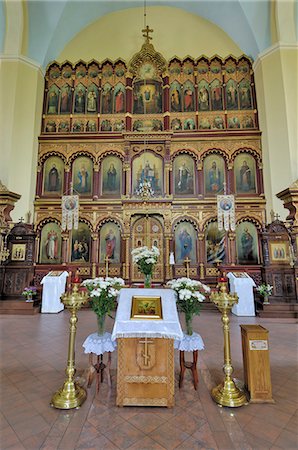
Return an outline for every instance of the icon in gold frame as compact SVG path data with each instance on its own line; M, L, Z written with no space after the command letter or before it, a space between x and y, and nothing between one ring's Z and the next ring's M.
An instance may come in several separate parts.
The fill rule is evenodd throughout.
M144 320L150 319L157 320L163 320L162 311L162 305L160 296L133 296L132 298L131 319Z

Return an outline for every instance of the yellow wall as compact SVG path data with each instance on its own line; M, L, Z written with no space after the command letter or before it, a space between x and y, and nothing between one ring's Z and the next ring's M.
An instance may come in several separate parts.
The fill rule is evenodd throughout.
M288 211L284 209L281 201L276 198L276 194L289 186L298 177L297 150L297 53L295 49L284 49L277 46L258 60L255 66L255 76L260 126L262 137L265 191L267 203L267 214L272 209L281 215L283 219L288 215Z
M29 211L33 212L33 201L35 193L38 138L40 131L44 82L42 73L34 66L20 59L1 61L0 93L1 101L0 108L1 124L3 128L2 141L0 151L0 180L12 191L22 195L11 215L14 222Z
M153 36L153 45L167 60L176 55L182 58L189 55L195 58L204 54L209 57L215 54L225 57L231 53L235 56L240 56L243 52L219 27L200 17L188 13L178 8L157 6L147 8L147 24L154 29ZM128 61L141 47L144 41L141 31L144 27L143 8L133 8L111 13L98 20L80 32L76 36L64 49L59 56L58 61L62 62L67 59L73 63L80 59L87 61L94 59L102 61L107 58L114 60L122 58Z

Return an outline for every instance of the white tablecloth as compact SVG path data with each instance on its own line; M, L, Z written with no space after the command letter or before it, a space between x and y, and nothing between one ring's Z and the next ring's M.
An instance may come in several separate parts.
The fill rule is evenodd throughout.
M58 313L64 309L64 305L60 301L60 297L65 291L66 280L68 276L68 272L64 271L61 275L57 276L46 275L42 280L41 283L43 286L42 298L42 302L41 313Z
M106 332L102 335L101 336L96 332L91 334L86 338L86 339L83 344L84 349L84 353L93 353L97 355L100 355L105 353L106 352L112 352L116 349L117 345L117 343L112 341L111 338L111 333Z
M138 337L166 338L182 340L183 335L178 316L174 291L170 289L141 289L135 288L131 289L127 288L123 288L120 292L117 311L112 336L112 340L124 337ZM143 320L136 320L130 319L131 314L132 298L134 296L161 296L163 320L157 320L147 319Z
M182 340L175 340L174 343L174 348L179 350L182 351L187 351L189 352L197 350L203 350L204 348L204 343L202 337L197 333L193 332L193 334L192 335L188 335L184 333L183 332L183 336Z
M256 286L254 280L248 276L247 278L241 278L235 277L231 272L227 274L230 281L230 291L233 293L237 293L238 297L239 297L238 304L234 305L232 309L232 314L239 316L255 316L255 309L254 302L253 287Z

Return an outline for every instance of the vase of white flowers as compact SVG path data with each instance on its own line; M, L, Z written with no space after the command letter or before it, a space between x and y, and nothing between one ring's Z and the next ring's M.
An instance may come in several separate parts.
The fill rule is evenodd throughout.
M194 315L200 315L201 303L206 298L206 294L210 293L210 288L199 281L190 279L191 278L182 277L184 278L175 279L171 280L166 284L176 292L176 296L178 308L180 311L184 312L186 325L186 334L191 335L193 334L192 325L192 320Z
M144 288L151 288L151 280L154 268L155 265L160 254L158 247L152 246L150 250L147 246L143 246L135 249L131 253L133 258L133 262L137 265L140 272L144 274L145 278L144 283Z
M266 284L264 283L262 284L256 288L257 292L263 297L263 304L270 304L269 301L269 296L272 295L273 290L273 286L269 285L271 284Z
M100 277L99 278L89 279L83 281L82 285L86 287L89 293L90 299L90 304L92 309L97 315L98 332L99 336L104 334L105 319L107 315L110 316L111 312L115 307L115 302L118 295L119 291L124 285L124 280L121 278L113 277L115 278L109 277L104 278Z

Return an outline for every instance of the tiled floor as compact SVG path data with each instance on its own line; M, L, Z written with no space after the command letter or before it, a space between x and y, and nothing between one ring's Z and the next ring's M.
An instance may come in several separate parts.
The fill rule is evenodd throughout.
M199 374L200 378L198 391L194 390L187 372L183 389L179 390L177 385L178 373L178 354L176 354L176 380L175 407L171 409L161 408L129 407L119 408L115 406L116 354L112 360L113 387L110 391L105 380L101 386L99 394L95 395L95 382L88 391L87 400L79 410L63 411L51 408L49 404L52 394L64 383L67 358L69 321L69 313L65 311L58 314L40 314L36 316L1 316L1 408L0 449L102 449L106 450L119 449L141 450L150 449L265 449L298 449L297 428L297 325L289 320L260 319L252 317L245 318L231 316L231 347L235 378L243 380L241 340L239 324L259 323L269 330L271 373L275 404L249 404L240 408L220 408L210 398L210 389L223 379L222 367L223 361L223 338L219 313L202 312L194 321L194 329L202 335L206 349L199 354ZM83 310L78 313L79 318L76 343L76 369L81 383L85 382L88 357L82 350L82 344L86 336L96 330L96 317L91 310ZM112 321L107 323L108 330L112 328Z

